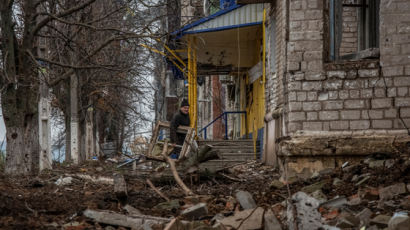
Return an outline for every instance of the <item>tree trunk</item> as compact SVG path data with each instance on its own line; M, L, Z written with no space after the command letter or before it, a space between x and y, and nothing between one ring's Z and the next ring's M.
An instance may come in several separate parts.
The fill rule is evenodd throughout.
M40 149L39 144L38 134L39 127L37 106L38 104L36 92L28 87L21 86L15 90L14 86L8 88L6 92L2 97L2 105L4 118L6 129L6 136L7 140L5 174L17 175L21 174L25 175L35 173L37 173L39 168L39 153Z
M74 164L78 164L79 162L79 147L80 149L79 140L79 125L78 104L78 77L76 74L72 74L70 79L70 103L71 107L70 114L70 129L71 138L70 147L71 159Z

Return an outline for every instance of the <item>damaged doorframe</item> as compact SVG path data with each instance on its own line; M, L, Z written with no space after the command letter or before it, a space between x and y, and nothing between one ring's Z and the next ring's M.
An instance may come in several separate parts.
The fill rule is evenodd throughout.
M177 132L182 133L186 133L186 135L179 158L180 159L186 157L189 152L190 152L192 148L197 148L197 147L194 140L195 134L195 129L187 126L179 126ZM159 132L163 129L170 129L170 123L168 122L158 121L154 129L151 140L149 144L148 150L146 156L151 156L155 145L158 143Z

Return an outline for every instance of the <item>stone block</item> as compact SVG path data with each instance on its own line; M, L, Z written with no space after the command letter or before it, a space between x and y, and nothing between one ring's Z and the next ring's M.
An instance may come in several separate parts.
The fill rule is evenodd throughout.
M398 87L397 90L397 95L398 97L402 97L407 96L408 92L408 88L406 87Z
M350 98L355 99L360 98L360 90L349 90L349 92Z
M364 100L345 100L344 103L344 107L348 109L354 109L363 108L365 107L365 103Z
M388 230L404 230L409 229L410 225L410 217L405 213L397 213L389 220L388 225Z
M329 99L329 93L327 92L321 92L320 94L319 92L318 100L320 101L324 101Z
M298 62L294 62L288 61L287 65L288 71L295 71L300 70L300 63Z
M395 105L397 107L406 106L410 106L410 97L397 97L395 101L394 99Z
M307 97L307 93L304 91L300 92L297 92L297 101L306 101Z
M290 4L289 8L293 11L302 9L302 1L291 1Z
M304 11L300 10L292 10L290 16L290 21L296 21L303 20L305 19L305 15Z
M339 98L341 99L345 99L349 98L349 91L347 90L343 90L339 91Z
M302 103L300 102L289 102L289 111L293 112L296 111L301 111L302 107Z
M362 110L361 113L361 118L364 119L370 119L369 115L369 111L367 110Z
M318 60L322 60L323 56L323 52L321 51L308 51L304 52L303 56L303 60L307 61Z
M361 89L366 87L364 87L365 85L365 81L360 79L356 79L358 80L345 80L344 83L344 88L347 89Z
M393 123L392 120L372 120L372 127L376 129L390 129L393 127Z
M370 121L366 120L356 120L354 121L350 121L349 125L350 129L355 130L369 129L370 125Z
M317 111L321 110L321 103L319 102L303 102L303 111Z
M394 77L394 85L397 86L401 87L406 86L410 86L410 76L405 76L407 77Z
M296 92L289 92L288 95L288 100L291 101L296 101L297 100L297 96Z
M297 41L304 40L305 36L305 33L307 32L290 32L289 35L289 41ZM291 57L290 55L289 57ZM301 57L300 59L302 59Z
M384 67L382 68L383 74L383 76L387 77L396 76L400 76L404 74L404 66L393 66L389 67Z
M362 89L361 92L361 98L372 98L373 96L373 90L371 89Z
M318 97L317 92L309 92L307 93L308 101L316 101Z
M309 61L307 65L307 70L312 71L321 71L323 68L323 61L321 60L316 60L314 61Z
M329 91L329 99L332 100L338 99L338 96L339 92L337 91Z
M330 124L330 129L335 130L345 130L349 129L349 122L347 121L331 121Z
M312 82L303 82L302 87L302 89L306 91L317 90L321 90L322 88L322 82L319 82L316 81Z
M362 69L358 70L358 73L359 77L378 77L379 75L379 70L377 69Z
M295 43L294 49L297 51L319 51L323 50L323 41L319 40L315 41L299 41ZM323 64L322 60L320 63L321 64Z
M336 90L341 89L343 85L343 81L341 80L329 80L324 82L324 89L331 90Z
M371 216L373 215L373 213L370 209L366 208L365 208L355 216L358 217L360 219L361 223L361 225L366 226L369 224Z
M358 75L357 70L351 70L347 71L347 73L346 78L349 79L353 79L357 78Z
M383 117L383 111L381 110L369 110L368 113L370 119L382 119Z
M291 91L301 90L302 84L300 81L295 81L297 82L289 82L288 85L288 90Z
M360 119L360 111L358 110L343 110L345 111L341 111L341 119L346 120L355 120Z
M307 80L313 81L317 81L326 79L326 76L324 74L320 73L306 73L305 78Z
M399 129L404 129L410 127L410 119L404 118L402 122L401 120L397 119L395 119L394 122L394 128ZM406 128L403 124L403 122L406 124Z
M289 115L289 121L302 121L306 120L306 117L305 112L290 112Z
M387 118L396 118L397 116L397 109L393 108L392 109L388 109L384 111L384 117Z
M344 71L339 70L337 71L328 71L327 74L328 78L337 78L344 79L346 77L347 73Z
M390 98L386 98L382 99L372 99L371 101L371 105L373 109L386 108L388 108L392 106L392 99Z
M288 127L289 132L296 132L294 131L302 130L302 123L300 122L289 122Z
M316 112L307 112L307 120L310 121L314 120L318 120L318 113Z
M404 117L408 118L406 117L410 117L410 108L401 108L400 111L400 117L404 118Z
M372 79L369 79L368 83L368 87L389 87L393 86L393 82L392 78L376 78ZM363 85L364 87L364 84Z
M323 11L321 10L309 10L305 11L305 19L310 20L322 19L323 17Z
M322 129L322 122L303 122L303 130L317 131L321 131Z
M396 97L397 95L397 89L395 88L388 88L387 91L387 97Z
M374 96L377 97L384 97L382 98L386 97L386 89L384 88L375 88L374 91Z
M343 107L343 101L324 101L323 104L324 109L327 110L335 110L342 109Z
M257 206L252 196L249 192L240 190L237 192L236 192L235 196L238 201L244 210L249 209L253 209L257 207Z
M386 201L394 198L395 196L406 193L406 187L404 183L398 183L393 185L379 189L379 193L380 199Z
M339 112L337 111L320 111L319 114L319 119L322 120L335 120L339 119Z
M409 65L405 67L405 75L410 75L410 65Z
M297 31L301 29L301 21L292 21L288 24L290 25L290 30L295 31Z
M200 219L200 217L208 215L207 203L200 203L184 210L181 214L181 215L190 220L195 220Z

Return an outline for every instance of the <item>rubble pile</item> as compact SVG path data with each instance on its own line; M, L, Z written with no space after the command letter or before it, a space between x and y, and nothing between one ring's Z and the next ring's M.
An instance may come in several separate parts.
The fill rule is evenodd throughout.
M410 191L410 156L399 156L392 158L379 154L369 157L358 164L347 162L334 170L327 169L317 173L307 180L294 177L288 178L280 174L277 170L254 161L231 167L219 173L207 176L195 175L184 177L184 181L194 194L188 195L173 181L164 182L152 181L150 186L146 179L124 169L118 170L114 164L100 165L96 168L96 163L76 168L70 167L59 168L34 179L26 178L12 179L0 175L0 228L16 228L29 226L34 229L270 229L335 229L387 229L392 230L409 229Z

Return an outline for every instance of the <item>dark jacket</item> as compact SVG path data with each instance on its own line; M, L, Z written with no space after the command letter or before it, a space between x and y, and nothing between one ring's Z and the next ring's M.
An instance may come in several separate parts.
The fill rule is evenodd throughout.
M184 133L178 133L177 130L179 126L189 126L190 124L190 119L188 114L184 114L179 110L173 117L171 121L170 128L170 135L171 143L175 143L179 145L182 145L184 141L186 134Z

